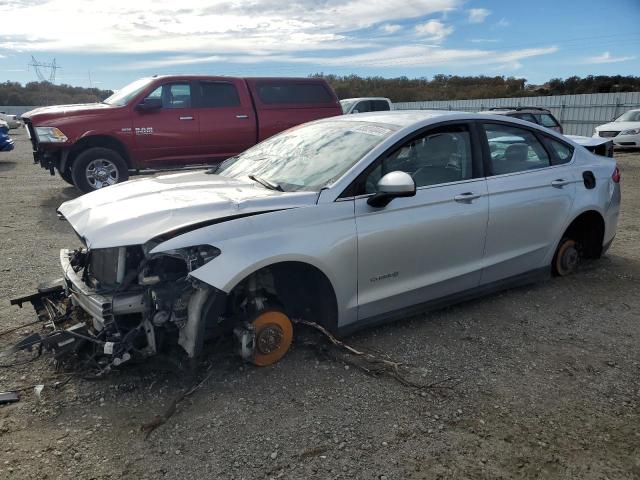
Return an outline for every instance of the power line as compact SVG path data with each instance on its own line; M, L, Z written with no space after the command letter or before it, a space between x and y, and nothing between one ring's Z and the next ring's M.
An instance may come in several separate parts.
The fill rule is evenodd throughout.
M51 63L39 62L32 54L31 58L32 62L27 65L33 67L39 80L42 82L55 83L56 71L62 67L57 65L55 57ZM42 70L48 71L48 77Z

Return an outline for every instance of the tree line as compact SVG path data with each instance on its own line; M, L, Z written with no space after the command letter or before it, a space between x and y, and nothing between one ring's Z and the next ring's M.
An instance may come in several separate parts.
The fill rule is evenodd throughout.
M417 78L411 79L406 77L386 78L377 76L369 77L362 77L355 75L340 76L320 73L313 76L325 78L334 89L340 99L357 97L380 96L389 98L395 102L492 98L572 94L640 91L640 76L588 76L583 78L574 76L565 79L555 78L541 85L530 84L523 78L496 76L462 76L438 74L431 78Z
M377 76L363 77L356 75L340 76L320 73L311 76L325 78L333 88L340 99L356 97L378 96L387 97L396 102L443 100L551 95L640 91L640 76L588 76L583 78L574 76L565 79L555 78L541 85L528 84L525 78L498 76L462 76L438 74L431 78L411 78L406 77L388 78ZM0 105L29 105L38 106L64 104L99 102L111 95L113 91L94 88L76 87L64 84L56 85L46 82L30 82L24 85L8 81L0 84Z
M82 103L88 103L99 102L105 99L113 93L112 91L93 88L76 87L65 84L57 85L47 82L30 82L24 85L17 82L12 82L8 81L0 84L0 106L5 106L9 105L16 106L39 106Z

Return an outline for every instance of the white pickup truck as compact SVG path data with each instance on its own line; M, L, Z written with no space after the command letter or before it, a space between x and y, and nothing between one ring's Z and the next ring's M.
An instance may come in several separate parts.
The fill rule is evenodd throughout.
M352 98L340 100L340 103L344 114L350 114L370 112L381 111L386 111L393 110L392 102L388 98L382 97L361 97L359 98Z

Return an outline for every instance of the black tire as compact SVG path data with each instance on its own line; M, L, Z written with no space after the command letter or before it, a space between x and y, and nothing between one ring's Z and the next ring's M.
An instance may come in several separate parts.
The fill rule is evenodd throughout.
M72 174L70 169L68 168L63 171L56 167L56 169L62 179L66 182L71 185L75 185L73 179Z
M128 180L129 176L127 164L117 151L101 147L94 147L86 150L78 155L73 164L71 171L74 185L84 193L86 193L118 183ZM95 176L91 175L91 171L99 173Z
M564 237L560 242L553 258L552 265L552 271L555 276L567 276L575 271L580 261L580 252L579 245L572 238Z

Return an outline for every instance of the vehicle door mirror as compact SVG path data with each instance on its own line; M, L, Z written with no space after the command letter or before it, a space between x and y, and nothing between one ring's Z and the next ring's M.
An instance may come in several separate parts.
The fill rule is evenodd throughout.
M359 110L357 109L355 109L350 113L355 114L359 113Z
M137 109L144 111L153 111L162 108L162 98L153 98L147 97L141 102L137 105Z
M377 188L377 192L366 201L372 207L380 208L386 206L392 199L400 197L410 197L416 195L416 186L414 180L408 173L401 171L394 171L385 175L378 181Z

